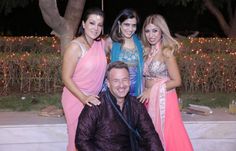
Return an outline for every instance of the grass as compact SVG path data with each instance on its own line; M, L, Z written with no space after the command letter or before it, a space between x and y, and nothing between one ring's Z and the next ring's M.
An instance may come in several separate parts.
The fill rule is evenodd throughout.
M61 108L61 104L60 100L61 94L43 94L38 93L34 94L12 94L8 96L0 96L0 111L38 111L43 108L49 105L54 105L58 107L59 108Z
M207 94L199 93L191 93L193 94L187 93L183 93L185 94L181 94L180 97L183 101L183 107L187 107L189 103L190 104L205 105L211 107L211 108L224 107L229 107L229 103L233 102L232 101L232 100L236 100L236 93L205 93Z
M44 94L36 93L34 94L12 94L8 96L0 96L0 111L38 111L43 108L49 105L54 105L58 107L58 108L62 108L60 100L61 100L61 93L53 94ZM209 93L205 94L199 93L191 93L193 94L188 93L184 93L179 95L180 97L183 101L183 107L187 107L189 103L194 104L205 105L211 107L211 108L224 107L228 107L230 102L232 102L233 99L236 100L236 93Z

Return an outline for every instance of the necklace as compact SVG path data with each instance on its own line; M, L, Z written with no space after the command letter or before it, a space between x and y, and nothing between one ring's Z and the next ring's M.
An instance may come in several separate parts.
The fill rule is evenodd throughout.
M157 53L158 55L159 49L155 48L154 48L152 49L151 50L149 54L149 57L154 57Z
M149 57L153 57L161 51L161 43L158 43L153 46L151 48L149 55Z

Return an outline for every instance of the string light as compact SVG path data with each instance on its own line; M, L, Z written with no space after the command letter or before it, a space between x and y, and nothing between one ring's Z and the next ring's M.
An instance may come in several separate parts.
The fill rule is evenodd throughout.
M235 74L232 70L236 70L235 64L236 56L236 39L228 38L189 38L187 39L179 40L180 45L180 49L176 50L176 54L183 82L188 88L192 86L194 87L193 90L202 89L203 86L213 84L211 83L216 82L216 86L208 86L213 88L222 87L221 89L227 90L232 92L236 90L236 77L233 75ZM10 59L14 64L19 65L21 72L27 76L42 77L49 74L46 70L52 65L52 61L57 60L60 67L61 61L60 49L59 40L55 37L39 37L33 36L11 37L4 36L0 38L0 45L2 49L0 57L0 76L1 86L7 83L6 79L10 77L9 72L10 68L8 63ZM226 83L230 83L230 87ZM30 50L33 48L35 50Z
M236 39L228 38L190 38L187 40L181 40L180 43L181 46L177 53L178 62L181 70L182 76L183 84L187 84L189 86L182 86L193 90L193 89L197 88L202 89L201 85L207 85L212 88L219 89L223 89L229 92L236 92L236 77L234 76L236 68L235 66L236 54ZM225 85L224 82L228 82L232 85ZM213 83L218 86L210 86ZM194 88L188 88L192 86Z

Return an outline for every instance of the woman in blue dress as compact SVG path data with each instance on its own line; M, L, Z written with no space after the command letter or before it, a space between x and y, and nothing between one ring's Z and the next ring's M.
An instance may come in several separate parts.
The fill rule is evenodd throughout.
M130 77L131 83L130 94L134 96L137 96L141 94L142 90L142 81L143 59L143 51L141 42L137 35L136 36L137 27L139 23L139 18L137 14L134 10L130 9L123 9L116 18L112 26L110 36L106 41L106 52L110 52L110 56L111 62L118 61L122 61L129 65L128 66L130 71Z

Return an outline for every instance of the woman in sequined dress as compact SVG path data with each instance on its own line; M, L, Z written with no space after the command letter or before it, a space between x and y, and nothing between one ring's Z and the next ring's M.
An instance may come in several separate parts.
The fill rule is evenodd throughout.
M143 93L139 97L141 102L146 104L148 112L151 117L154 124L155 128L159 135L163 145L165 151L192 151L193 149L189 138L182 121L180 112L178 106L178 101L176 93L175 88L181 85L181 79L177 63L174 55L174 51L179 47L178 42L171 36L167 25L164 19L161 15L155 14L147 17L143 25L142 32L142 40L144 47L144 59L145 57L144 70L145 86Z
M119 13L114 22L111 29L110 36L106 41L106 52L110 52L110 58L111 62L117 61L121 61L125 62L129 67L131 84L130 90L130 94L134 96L139 96L142 91L142 81L143 59L143 54L142 45L140 40L136 34L138 23L139 25L139 18L137 14L134 10L130 9L124 9Z

